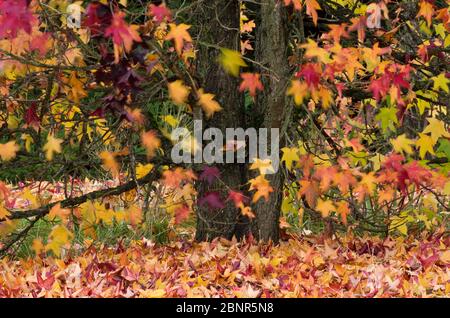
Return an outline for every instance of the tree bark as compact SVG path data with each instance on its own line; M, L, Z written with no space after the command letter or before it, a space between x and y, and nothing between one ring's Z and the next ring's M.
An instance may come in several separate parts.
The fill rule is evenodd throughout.
M203 119L203 129L210 127L218 128L225 134L225 128L243 127L245 117L242 94L238 91L239 79L228 75L217 61L219 52L217 48L206 45L200 45L198 55L198 69L201 85L205 92L215 94L217 100L223 109L208 121L198 110L193 119ZM204 3L199 14L199 40L207 44L240 51L240 8L238 0L211 0ZM225 202L225 208L220 210L213 210L206 206L197 206L196 241L212 240L217 237L224 237L230 239L235 235L240 236L246 231L239 226L240 214L232 202ZM210 186L204 182L198 184L198 198L202 198L210 191L219 192L224 202L229 189L238 190L245 182L245 166L241 164L216 164L221 173L221 182L216 182Z
M287 15L286 8L277 0L266 0L261 3L260 14L261 19L257 38L256 55L258 62L266 68L259 70L263 75L264 91L258 95L256 108L263 112L263 127L268 128L270 136L270 128L278 128L280 137L280 149L283 144L287 120L292 109L292 105L286 96L286 90L289 82L288 45ZM271 240L277 242L279 238L279 221L282 199L284 178L281 167L277 173L265 176L275 190L270 194L268 202L261 199L255 204L254 209L256 217L256 223L253 229L254 235L259 239L265 241ZM269 75L266 69L270 70Z

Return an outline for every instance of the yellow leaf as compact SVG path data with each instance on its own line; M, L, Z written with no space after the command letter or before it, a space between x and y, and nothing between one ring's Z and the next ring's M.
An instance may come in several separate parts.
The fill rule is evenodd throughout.
M438 90L441 89L447 93L449 93L449 89L448 84L449 86L450 80L446 77L445 73L442 73L437 76L433 77L432 78L432 79L434 83L433 88L434 90Z
M300 45L300 48L302 48L306 50L305 55L305 57L310 58L316 58L321 62L326 64L327 63L331 62L330 55L328 51L324 49L319 47L317 43L313 40L308 38L307 43Z
M440 259L441 261L448 264L449 262L450 264L450 250L447 250L445 251L441 254Z
M267 171L271 171L272 172L274 171L272 167L271 161L270 159L266 159L260 160L262 159L255 158L254 161L250 167L250 170L254 170L258 169L261 175L265 175Z
M73 235L65 226L61 225L56 225L52 230L49 235L50 242L45 247L46 251L51 250L58 258L61 254L61 249L73 236Z
M214 100L215 95L206 93L204 93L203 89L198 90L199 99L199 103L204 111L205 111L206 115L208 118L212 116L213 116L214 113L223 110L218 102Z
M427 120L429 124L423 131L424 135L425 134L431 133L431 139L434 145L440 137L450 138L450 134L445 127L444 122L435 118L427 118Z
M25 141L25 148L29 153L31 149L31 145L33 141L33 138L28 134L22 134L21 139Z
M288 170L291 171L292 167L292 163L295 161L299 161L300 159L298 155L298 148L291 148L285 147L280 150L284 153L283 154L281 161L283 162L284 161Z
M320 212L323 218L325 218L329 216L330 212L335 211L336 211L336 207L334 205L331 200L326 200L318 199L317 204L315 209Z
M44 146L43 148L46 153L46 159L50 161L53 159L54 153L60 153L61 151L61 144L64 140L56 138L51 134L50 133L47 137L47 142Z
M162 120L168 124L172 127L176 127L178 125L179 121L171 115L165 115L167 116L162 116Z
M0 205L0 219L7 219L11 214L3 205Z
M412 154L413 152L412 147L410 146L414 145L414 141L410 139L407 138L405 134L399 136L395 139L392 139L391 142L395 151L399 153L405 152L407 154Z
M296 105L300 105L302 104L304 99L308 94L308 85L304 82L302 82L298 80L293 80L292 82L291 80L291 85L287 92L288 97L289 96L293 96L294 97L294 101Z
M2 145L0 142L0 158L4 161L8 161L12 159L16 156L16 153L19 149L18 145L14 142L16 141L10 141Z
M246 67L247 65L242 58L241 54L239 52L232 50L224 48L220 48L221 53L219 57L219 61L225 71L232 75L236 77L239 75L240 67Z
M174 24L170 24L170 31L167 35L165 40L174 40L175 44L175 49L180 56L184 45L184 41L191 42L192 42L191 36L190 35L187 31L190 27L190 26L183 23L182 23L178 25Z
M143 177L145 176L153 169L154 165L152 164L148 164L144 165L140 163L136 166L136 176L138 179Z
M184 105L189 95L190 89L183 84L183 81L179 80L177 80L173 82L168 84L169 95L173 102L178 105Z
M416 142L416 147L420 148L419 149L419 154L422 159L424 159L427 152L433 155L435 154L433 147L434 143L431 137L423 133L419 133L419 138Z

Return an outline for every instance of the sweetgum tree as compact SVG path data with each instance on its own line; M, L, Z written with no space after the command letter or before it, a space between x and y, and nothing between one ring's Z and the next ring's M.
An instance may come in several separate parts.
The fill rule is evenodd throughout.
M0 0L0 86L1 102L0 157L2 181L0 185L0 227L3 254L22 240L38 221L45 220L53 225L44 246L58 256L77 235L95 238L95 227L124 223L136 228L145 226L147 215L163 209L176 225L192 216L196 221L196 240L210 240L216 237L242 237L251 233L258 239L277 241L291 227L308 221L324 227L326 236L337 230L367 231L387 235L391 233L406 234L446 227L450 185L449 178L450 134L448 130L450 19L448 2L436 0L404 1L309 0L221 1L118 1L114 0L69 2L62 0L36 1ZM279 128L281 165L276 174L267 173L270 163L260 158L247 158L247 164L174 164L169 156L174 143L170 132L184 126L194 135L192 120L203 120L203 128ZM191 136L183 140L186 149L194 152L201 146ZM85 186L84 179L109 180L96 187Z

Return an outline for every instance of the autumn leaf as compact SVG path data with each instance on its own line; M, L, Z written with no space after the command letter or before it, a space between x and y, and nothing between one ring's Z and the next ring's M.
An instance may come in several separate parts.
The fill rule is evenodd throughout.
M136 204L132 204L127 210L128 219L129 223L133 226L136 226L142 222L143 218L142 210L141 207L137 206Z
M274 191L269 182L265 177L263 173L257 177L253 179L249 180L250 186L249 190L252 191L252 190L256 190L256 192L254 193L252 202L256 203L262 196L267 202L269 199L269 195Z
M310 59L317 58L320 62L324 63L328 63L332 61L330 58L330 53L326 50L325 49L318 46L317 42L313 40L308 38L306 43L300 45L299 47L305 49L305 57L310 58Z
M3 220L8 219L8 218L11 214L9 210L6 209L3 205L4 204L0 204L0 220Z
M32 27L37 21L36 17L32 14L28 7L26 0L16 0L12 1L0 1L0 38L15 38L20 30L23 30L28 33L31 33Z
M293 5L295 10L301 10L302 8L302 0L284 0L284 2L285 6L289 6L292 2L292 6Z
M42 239L38 238L37 238L33 240L31 248L35 253L35 255L40 255L45 249L45 247L42 241Z
M431 139L434 145L440 137L450 138L450 134L448 130L446 129L443 121L439 120L436 118L427 118L428 124L423 131L424 134L429 134L431 135Z
M182 80L177 80L168 84L169 95L173 102L178 105L185 105L185 103L190 93L190 88L185 86Z
M82 80L80 80L77 76L77 72L71 72L70 78L68 79L67 83L69 87L69 98L75 102L77 104L78 104L81 98L87 97L87 93L84 88L84 84Z
M440 89L441 89L447 93L449 93L449 87L450 79L448 78L447 77L445 73L442 73L437 76L433 77L432 78L434 85L433 84L433 89L437 91Z
M323 218L325 218L329 216L332 211L336 211L336 207L334 205L331 200L326 200L318 199L315 209L320 212Z
M293 96L294 97L294 101L296 105L301 105L303 102L306 96L308 96L308 86L305 82L298 80L293 80L290 87L287 91L287 95L289 96Z
M420 17L420 16L424 17L427 22L427 26L431 26L432 18L434 11L433 5L430 0L421 0L420 3L419 11L416 17Z
M251 207L247 206L245 206L242 204L241 203L239 207L242 215L249 218L250 219L254 219L256 216L252 210Z
M58 217L64 222L62 223L67 223L69 217L71 213L69 209L66 209L62 208L60 203L58 203L51 208L47 216L49 219L53 221L56 217Z
M348 202L344 201L340 201L337 203L337 207L336 210L340 216L342 221L344 225L347 225L348 221L347 220L347 216L350 212L350 208Z
M182 23L178 25L174 24L170 24L170 31L167 35L165 40L174 40L176 52L180 55L181 55L185 40L187 42L192 42L192 39L190 35L187 30L191 27L190 26L183 23Z
M314 207L319 193L319 188L316 182L315 182L311 180L304 179L299 181L300 188L298 192L298 197L304 196L306 200L310 207Z
M175 116L170 115L166 115L161 117L163 121L170 125L172 127L177 127L179 123L179 120L174 117Z
M419 138L416 142L415 144L419 149L419 154L422 159L424 159L427 153L434 155L435 153L433 149L433 145L434 145L433 141L431 137L423 133L419 133Z
M190 209L187 205L183 205L175 210L175 224L179 224L181 223L188 218L190 213Z
M62 248L66 245L73 236L73 235L65 226L61 225L57 225L52 228L52 229L49 235L49 243L45 246L45 250L48 251L53 251L53 252L57 257L61 256L61 252Z
M240 192L231 190L229 190L229 194L227 200L228 202L229 200L233 201L236 207L239 207L247 202L249 198L248 198Z
M211 166L205 166L203 169L202 173L200 174L199 179L202 180L207 181L211 186L216 179L220 179L221 174L219 169L218 168L214 166L210 167Z
M242 58L241 54L239 52L225 48L220 48L221 53L219 57L219 61L222 66L226 72L236 77L239 75L240 67L246 67L247 65Z
M115 61L117 64L118 62L121 48L124 47L126 52L130 52L132 48L133 41L138 42L142 42L142 39L137 31L138 27L133 25L129 26L124 19L125 15L126 14L120 11L116 11L113 15L111 24L105 31L105 37L112 37L114 45Z
M4 144L2 143L0 143L0 158L4 161L8 161L14 158L19 150L19 146L17 145L15 141L10 141Z
M142 145L144 146L147 151L147 155L148 157L152 157L155 155L155 151L161 146L161 142L159 138L157 136L157 132L155 131L147 131L149 132L144 132L141 136Z
M118 177L119 175L120 167L118 163L115 158L115 154L111 152L107 151L102 151L99 155L100 159L102 159L104 169L107 171L111 172L114 178Z
M206 203L210 209L223 209L225 206L223 202L220 197L219 193L215 192L207 192L203 197L199 198L198 203L199 206L204 206Z
M263 175L264 175L268 172L274 172L271 161L270 159L263 159L255 158L253 161L252 165L250 166L250 170L259 170L260 174Z
M154 167L154 165L152 164L146 164L144 165L140 163L136 165L136 176L138 179L142 178L148 174Z
M214 113L223 110L218 102L214 100L215 96L214 94L204 93L204 89L199 89L198 91L198 95L199 99L198 102L204 111L205 113L207 118L213 117Z
M55 138L53 134L48 134L47 139L47 141L43 148L46 154L46 159L49 161L53 160L54 154L55 153L61 153L62 149L61 148L61 144L64 140L57 138Z
M394 139L392 139L391 142L395 151L401 154L402 153L411 154L413 153L412 146L416 143L412 140L407 138L405 134L403 134Z
M321 10L321 8L319 4L316 0L304 0L304 4L306 5L306 11L307 15L311 16L313 20L314 25L318 26L317 25L318 15L317 10Z
M162 180L163 184L170 188L177 188L180 186L181 182L185 180L190 182L197 179L196 175L190 170L186 170L180 167L176 167L176 168L171 170L167 170L163 172L163 178Z
M284 162L285 162L287 168L290 172L292 169L292 163L295 161L299 161L300 159L298 155L298 148L291 148L285 147L280 150L284 153L283 154L281 161Z
M396 124L398 124L397 111L395 108L391 107L388 108L386 107L380 109L379 113L375 116L375 119L381 122L381 127L383 131L384 132L386 132L389 128L392 132L396 130Z
M247 32L245 33L251 33L256 26L255 22L252 20L242 24L241 29L241 33Z
M261 81L260 80L260 74L252 73L243 73L242 72L241 77L243 80L240 86L239 90L241 91L248 90L250 94L250 96L255 97L256 95L256 91L258 90L263 91L264 87Z
M149 7L150 14L157 23L160 23L164 21L170 21L171 19L171 12L166 6L164 3L160 4L161 5L150 4Z

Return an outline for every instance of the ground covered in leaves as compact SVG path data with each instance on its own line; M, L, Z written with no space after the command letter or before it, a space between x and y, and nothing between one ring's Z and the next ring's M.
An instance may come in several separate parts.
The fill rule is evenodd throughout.
M147 240L136 241L126 248L120 244L116 247L90 248L78 256L66 256L62 259L48 258L35 258L16 260L7 257L0 261L0 297L7 297L446 297L450 296L450 238L441 234L414 240L399 238L382 239L345 237L338 240L320 240L308 238L291 239L278 245L258 245L251 242L237 243L218 239L211 243L193 243L189 241L181 241L159 246Z

